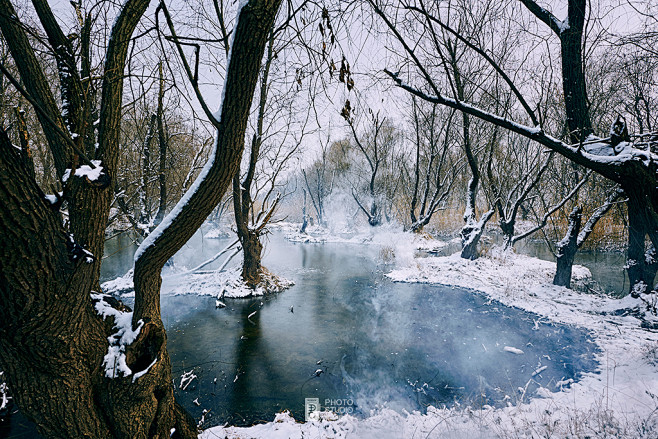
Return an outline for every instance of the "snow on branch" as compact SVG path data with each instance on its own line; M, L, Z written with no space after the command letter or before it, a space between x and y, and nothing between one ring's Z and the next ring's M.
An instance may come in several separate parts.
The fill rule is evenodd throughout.
M565 31L569 29L569 24L568 17L563 21L559 19L549 11L542 7L532 0L520 0L528 10L540 20L550 27L558 36L562 34Z
M385 73L389 75L398 86L408 92L428 102L434 103L449 107L478 118L521 135L537 142L575 162L595 171L617 183L621 179L616 171L616 167L628 162L640 162L645 166L649 166L653 163L658 163L658 155L648 150L637 149L632 142L621 142L613 149L606 139L591 135L581 144L570 145L546 134L540 126L530 127L500 116L464 102L445 97L439 93L433 96L426 93L404 82L397 74L384 69ZM609 154L603 155L602 151L612 150Z
M511 241L513 244L523 239L541 229L546 225L550 216L565 205L579 190L585 183L588 179L592 172L592 170L588 170L584 177L577 184L562 200L552 207L547 210L543 216L539 224L527 231L519 235L514 236Z
M215 140L215 144L205 165L190 188L183 196L172 210L155 229L147 237L140 245L134 255L134 261L137 262L148 248L152 247L156 242L181 214L192 198L197 192L202 184L208 177L215 163L216 155L219 145L219 135ZM221 115L224 104L225 94L229 75L226 74L223 90L223 94L219 109L215 115L209 114L210 120L218 125L221 121ZM233 41L231 41L227 65L230 67L231 63L231 55L233 50L235 37L238 32L233 32ZM243 8L248 2L242 1L238 10L235 27L237 29L240 16Z
M597 223L610 209L624 193L622 189L617 187L611 191L603 205L599 206L590 217L578 235L577 240L577 246L579 249L587 239L593 230L594 227Z

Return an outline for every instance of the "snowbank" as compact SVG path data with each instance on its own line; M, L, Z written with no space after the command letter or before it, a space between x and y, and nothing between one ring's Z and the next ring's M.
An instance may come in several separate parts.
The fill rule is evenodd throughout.
M174 276L162 280L167 283L162 288L169 294L181 295L188 294L207 295L222 298L246 298L281 292L295 284L290 280L275 276L263 267L262 282L254 289L249 288L241 278L241 267L235 267L222 271L212 271L193 273L178 277Z
M173 273L169 272L162 276L163 284L160 293L170 295L182 295L191 294L211 296L220 298L245 298L280 292L294 285L293 281L274 275L265 269L263 275L263 282L254 289L249 288L241 278L241 268L237 266L229 268L224 271L208 271ZM124 297L134 297L133 270L129 270L124 276L102 283L102 289L104 293Z

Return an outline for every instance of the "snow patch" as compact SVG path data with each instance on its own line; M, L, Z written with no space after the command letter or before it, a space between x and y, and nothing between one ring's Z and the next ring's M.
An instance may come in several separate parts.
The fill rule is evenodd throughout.
M512 353L518 355L523 355L524 353L524 351L515 347L505 346L503 349L504 351Z
M133 313L121 311L114 308L105 300L107 295L92 292L91 298L96 301L94 306L97 312L104 320L109 317L114 317L114 327L115 331L108 339L109 344L108 351L104 358L103 365L105 369L105 376L109 378L113 378L132 375L133 371L127 366L125 352L126 346L134 342L144 324L143 320L139 320L137 328L132 329L132 321ZM156 362L154 361L144 373Z
M112 295L123 295L130 292L134 291L134 287L133 276L134 270L130 269L125 275L116 278L105 282L100 286L104 293Z
M166 285L168 294L181 295L189 294L206 295L217 297L218 299L233 298L244 298L262 296L268 294L281 292L295 284L293 281L273 275L264 269L262 276L263 280L255 289L250 288L246 285L241 276L241 267L234 267L224 271L212 271L195 273L191 273L179 279L171 279Z
M91 162L95 167L93 168L88 165L83 165L77 168L74 175L78 177L85 177L91 181L96 181L100 176L103 172L103 168L100 160L92 160ZM62 178L65 182L68 177L65 173L66 179Z
M47 194L46 193L45 198L51 205L55 205L63 196L63 192L59 192L56 194Z
M9 396L8 389L7 385L3 378L4 372L0 370L0 414L9 409L9 404L12 398Z

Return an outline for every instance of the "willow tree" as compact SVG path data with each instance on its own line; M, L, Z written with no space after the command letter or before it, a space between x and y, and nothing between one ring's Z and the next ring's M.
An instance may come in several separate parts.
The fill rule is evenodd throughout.
M160 272L165 262L187 241L221 199L240 163L247 120L267 36L281 0L251 0L241 7L233 36L233 54L229 60L222 109L210 118L217 131L215 150L200 177L180 203L141 246L135 261L135 310L132 314L111 298L96 293L104 233L117 174L123 78L126 56L133 33L150 0L127 0L121 7L106 46L101 93L97 144L84 145L90 125L87 88L89 76L77 68L75 48L63 32L46 0L32 1L55 58L63 107L59 107L24 26L9 0L0 0L0 27L21 78L9 78L34 107L47 138L63 190L54 206L38 185L22 151L12 145L5 127L0 130L0 366L6 373L11 391L22 412L36 423L42 435L52 438L138 438L197 437L194 423L174 399L171 383L171 369L159 304ZM68 207L69 221L65 227L58 207L63 200ZM3 75L9 74L3 64Z
M588 102L584 56L584 34L588 2L584 0L568 0L565 19L561 20L549 10L532 0L517 0L539 23L549 29L560 49L562 93L565 112L566 135L548 132L541 115L523 94L520 87L489 54L486 49L450 25L441 15L440 6L427 4L421 0L399 2L397 7L374 0L369 0L369 4L386 25L394 40L400 45L404 55L401 61L416 80L403 79L396 67L385 70L398 86L421 99L455 109L526 137L578 164L619 184L627 197L627 206L629 230L627 268L630 281L630 295L643 300L655 311L654 270L650 269L652 248L658 246L658 156L652 152L658 137L631 142L624 123L614 124L609 134L597 136L593 127ZM486 60L500 80L516 98L518 113L498 114L486 111L459 98L449 98L441 89L440 81L431 70L433 57L427 55L435 46L433 40L444 34L456 38L471 49L473 55ZM399 9L405 10L407 20L412 17L426 40L419 42L409 30L415 28L397 23L394 17L399 16ZM498 28L499 37L505 38L504 28ZM528 81L523 88L533 85ZM418 47L428 48L421 52Z

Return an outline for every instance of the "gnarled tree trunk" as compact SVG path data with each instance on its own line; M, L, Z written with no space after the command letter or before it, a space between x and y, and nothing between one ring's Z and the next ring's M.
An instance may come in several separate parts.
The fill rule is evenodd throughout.
M21 411L38 425L40 432L48 438L197 438L196 425L174 400L164 327L159 313L160 271L167 260L188 240L220 201L240 163L247 120L267 35L281 0L252 0L242 7L234 34L233 56L228 67L224 102L219 120L212 120L217 128L216 150L199 183L185 198L173 216L151 234L139 250L135 263L135 308L130 325L120 328L120 320L126 320L128 310L111 297L96 294L108 211L116 182L123 73L129 41L137 23L149 4L149 0L126 0L114 25L106 57L99 126L99 145L93 157L85 158L78 143L86 138L78 121L87 119L77 95L67 101L67 120L63 119L36 57L9 0L0 0L0 27L20 73L28 96L40 117L55 160L58 175L64 184L64 197L69 204L70 229L66 230L57 208L51 206L4 131L0 129L0 327L0 369L5 370L11 391ZM78 86L72 49L44 0L33 1L52 46L62 51L58 64L63 81ZM74 175L81 162L92 168L89 159L98 160L93 165L104 167L100 179ZM72 90L62 83L66 96Z

